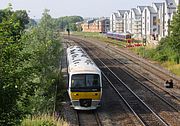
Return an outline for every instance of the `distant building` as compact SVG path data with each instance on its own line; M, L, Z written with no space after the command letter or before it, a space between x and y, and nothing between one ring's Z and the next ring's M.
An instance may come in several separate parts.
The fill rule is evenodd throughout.
M128 23L129 19L128 21L129 17L128 16L129 10L118 10L117 13L112 13L110 19L110 31L113 32L121 33L127 31L128 29Z
M129 18L129 13L130 11L129 10L125 10L123 17L124 21L124 30L122 31L127 32L129 32L130 21Z
M106 32L110 30L110 23L108 18L102 18L98 19L93 19L85 21L82 25L81 23L82 29L82 31L85 32L97 32L102 33Z
M113 32L123 32L123 24L122 17L120 17L118 13L112 13L110 17L110 31Z
M168 29L173 17L174 13L178 12L177 11L177 7L180 3L180 0L164 0L160 3L152 3L152 6L137 6L137 8L133 8L129 10L119 10L116 12L111 14L110 21L110 31L113 32L121 32L119 33L125 32L129 32L133 34L137 37L142 39L142 38L146 37L146 39L150 42L154 40L156 41L168 35L169 33Z
M156 21L156 22L158 26L158 36L156 36L157 38L155 39L159 40L163 37L165 36L165 3L152 3L152 7L154 8L158 15L158 17Z
M142 35L147 36L145 37L149 40L153 40L151 39L155 40L155 38L158 33L158 29L157 22L156 22L158 18L156 17L158 17L157 13L154 8L150 6L146 6L143 11L142 14Z
M172 21L173 15L175 12L176 14L176 9L177 7L174 0L165 0L165 8L164 6L165 10L165 20L164 24L165 22L165 27L164 32L165 30L165 36L167 36L169 34L168 31L169 26L171 21Z
M141 13L137 8L133 8L130 10L129 17L129 32L135 34L139 37L141 37L142 31L142 23L141 16L142 18Z
M142 26L143 22L143 18L142 15L143 11L146 6L137 6L137 10L138 10L140 14L140 18L138 22L138 24L141 24L140 28L138 29L142 29L140 31L140 35L139 35L142 39L143 35L143 32L142 34L143 29ZM140 23L140 22L141 22L142 23Z

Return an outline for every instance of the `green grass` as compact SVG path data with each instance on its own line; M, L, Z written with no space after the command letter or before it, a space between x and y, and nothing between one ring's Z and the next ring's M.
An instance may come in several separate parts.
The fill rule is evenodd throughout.
M31 119L30 117L23 120L22 124L20 125L23 126L69 126L69 124L67 122L62 119L57 119L57 118L53 116L47 115L43 114L45 115L33 116Z
M108 38L103 34L95 32L73 32L71 33L72 35L81 36L87 38L93 38L106 43L110 43L114 45L118 45L120 47L124 47L126 44L126 42L116 40Z
M178 76L180 76L180 64L176 64L175 61L171 61L159 62L154 60L156 59L153 59L153 58L155 54L155 47L150 45L146 46L145 48L143 47L141 47L131 48L132 51L139 55L143 57L151 60L154 61L164 67L170 71L174 74Z
M87 37L96 37L94 38L102 37L102 34L97 32L72 32L73 35L77 35Z
M106 36L100 33L88 32L73 32L70 34L80 36L88 38L91 38L99 40L103 42L110 43L117 46L117 45L121 48L125 46L128 43L124 42L123 42L107 38ZM157 47L154 45L148 45L144 47L134 47L129 49L131 50L137 54L145 58L147 58L153 61L155 60L152 58L155 52L154 53L154 49ZM158 63L173 73L179 76L180 76L180 65L175 64L174 62L167 61L162 63L158 62Z
M161 64L163 65L162 66L166 68L171 71L173 71L171 72L177 75L180 76L180 64L176 64L173 62L165 62Z

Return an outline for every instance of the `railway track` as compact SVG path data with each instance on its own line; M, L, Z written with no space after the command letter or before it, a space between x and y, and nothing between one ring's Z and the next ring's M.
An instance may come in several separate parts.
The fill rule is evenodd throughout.
M139 58L133 57L135 56L130 55L126 52L124 53L121 49L119 53L119 48L118 50L110 46L106 46L105 48L97 48L103 52L105 51L103 50L109 50L107 49L111 48L111 52L110 50L109 55L107 52L106 55L112 56L113 54L114 58L112 58L112 60L116 60L118 63L122 64L128 69L125 69L130 71L128 72L132 72L139 76L139 78L143 78L147 80L147 81L151 83L147 85L151 87L152 88L154 88L155 85L156 89L161 90L161 94L163 92L164 96L168 95L173 98L168 100L174 100L174 102L179 103L180 101L180 97L179 93L175 93L177 92L179 92L179 88L180 88L178 84L180 84L180 82L179 78L175 78L175 83L176 88L175 89L173 89L177 91L175 92L173 90L166 90L168 89L163 88L164 81L168 78L170 78L170 77L167 73L163 75L164 76L163 80L160 81L158 77L158 80L156 82L155 79L145 75L147 74L154 75L159 77L160 75L160 74L164 73L161 69L161 72L160 73L157 71L154 70L159 69L159 68L154 69L154 65L152 68L152 65L143 60ZM84 41L83 40L75 38L71 38L74 40L80 41ZM148 73L143 72L144 70L145 69ZM160 77L162 80L162 76ZM114 57L117 56L118 54L118 57ZM150 72L153 71L152 73ZM130 57L127 57L128 56Z
M95 57L93 58L100 60L96 62L101 69L105 78L106 78L114 89L124 101L130 109L136 116L144 126L146 125L150 126L155 125L167 126L169 124L166 122L157 114L150 108L149 109L148 105L141 100L127 85L127 84L122 81L113 71L109 69L102 60L97 57ZM111 77L109 74L109 73L111 73ZM108 73L108 76L107 74Z
M156 75L162 79L162 80L166 80L167 78L171 78L178 84L180 84L180 78L177 77L173 74L172 74L166 70L163 69L153 65L152 64L147 62L141 58L135 57L137 56L131 55L131 53L130 52L126 50L122 50L117 48L115 50L114 46L112 46L108 44L107 46L106 44L106 48L107 48L119 55L123 55L124 57L129 59L130 60L134 63L140 65L145 69L154 73L155 74L156 74L158 70L158 75ZM82 39L83 40L85 39L80 38L76 38L78 39ZM85 40L86 41L90 42L89 40ZM101 43L102 45L102 42Z
M125 63L120 60L116 59L115 59L110 55L102 50L98 48L98 50L102 53L100 54L104 53L103 55L105 55L102 57L107 57L108 55L108 59L112 59L108 62L111 62L111 65L108 66L112 67L110 66L115 66L115 69L117 69L117 68L127 73L127 75L132 77L134 79L149 91L151 92L160 99L167 104L173 108L175 112L176 111L179 112L180 110L180 105L179 107L180 101L180 99L177 97L171 94L165 90L164 91L161 87L160 89L173 98L167 99L165 98L167 97L161 96L162 94L161 95L157 93L156 92L155 90L151 89L151 87L147 85L152 85L152 84L156 86L152 80L150 80L137 72L130 67ZM123 66L123 68L121 67L120 66L121 63ZM137 74L136 77L134 74ZM100 53L98 53L99 56ZM93 48L95 48L94 46ZM138 87L137 85L136 87ZM173 99L173 103L172 101ZM133 70L133 73L132 72Z
M150 108L153 108L153 111L157 112L159 116L160 118L161 116L164 120L168 120L168 123L172 125L174 124L177 125L180 120L178 112L179 112L179 109L174 107L174 106L156 93L154 92L145 85L142 85L142 83L136 79L132 78L129 78L126 76L131 76L128 72L125 72L129 74L127 74L123 75L122 69L115 63L115 66L112 59L110 58L109 62L107 56L108 55L103 55L101 61L102 64L107 65L107 68L111 71L112 71L111 73L120 78L120 77L124 79L123 80L123 82L126 82L126 85L145 102L146 102L147 106L150 106ZM173 112L173 114L167 112L163 112L164 110ZM100 56L99 48L97 54ZM91 50L91 52L95 53L95 51L96 50ZM169 119L169 115L170 117L174 117L174 120L173 118ZM142 90L145 95L143 95L142 92ZM155 103L158 101L158 104ZM146 96L148 94L150 95L148 96ZM128 79L125 79L123 78L127 78ZM118 70L119 68L121 69L119 70ZM177 107L179 105L178 103ZM94 49L94 47L92 48ZM110 78L112 78L111 76ZM177 119L177 123L176 121ZM101 51L102 53L102 50ZM143 88L144 87L146 88Z
M97 112L95 110L93 111L78 111L80 110L76 111L77 113L77 124L80 126L102 126L102 125Z
M172 107L169 103L170 108L173 109L174 109L174 111L179 111L175 109L173 107L173 105ZM158 118L162 120L163 123L163 119L159 116L156 114ZM108 65L110 66L114 66L116 65L112 63L110 64ZM167 125L169 124L164 121L163 125ZM132 103L139 103L136 101L134 102ZM94 46L93 48L93 53L94 51ZM98 51L98 56L100 54ZM117 66L114 68L117 69ZM143 123L146 125L149 125L147 124ZM106 57L104 56L103 56L104 58ZM116 72L115 76L117 74ZM140 118L142 118L141 115ZM109 79L110 80L112 77ZM174 115L169 115L172 116ZM107 62L106 64L108 64ZM108 71L107 73L109 73ZM166 104L168 104L167 102ZM154 120L153 118L152 120ZM82 44L82 41L81 42ZM97 59L97 58L96 57L96 59ZM101 62L102 62L102 61L101 60ZM109 62L110 62L110 61L109 60ZM117 61L116 60L116 62L117 62ZM115 79L114 78L114 80L115 80ZM161 100L162 100L162 99L161 98ZM128 101L128 100L127 99L127 101ZM165 100L164 101L165 103ZM135 108L136 108L136 107L135 106ZM145 118L145 120L146 120L146 119ZM143 121L142 120L142 122L143 122ZM150 120L150 122L151 122L151 121ZM172 121L172 123L173 123L173 122Z
M135 114L140 121L141 121L142 125L166 125L178 125L179 121L178 114L164 113L160 113L160 111L168 111L173 112L171 111L179 112L179 109L177 109L172 105L160 96L144 85L143 86L150 92L151 92L158 98L154 98L158 101L161 100L161 104L159 105L160 107L154 103L150 104L145 98L144 100L142 96L141 98L141 93L138 94L138 92L134 91L131 91L136 95L137 92L137 97L139 97L139 101L132 101L136 99L134 97L133 99L132 95L125 93L124 96L128 96L130 95L131 97L128 97L124 98L129 105L127 105L131 107L131 111ZM115 90L119 92L120 91L125 91L125 89L124 88L117 85L122 81L124 83L121 79L117 79L119 77L117 76L122 76L122 73L118 71L117 70L117 69L121 69L122 71L124 70L117 65L121 64L124 65L123 67L126 65L117 60L115 60L111 57L106 55L108 55L109 54L104 54L102 55L103 50L100 50L99 48L95 50L96 47L92 45L89 45L89 47L86 47L84 43L83 45L83 41L81 41L81 45L85 47L87 52L91 53L91 57L92 55L96 61L97 65L98 63L101 69L102 67L102 71L104 71L104 75L105 77L109 82L110 83L114 85ZM91 48L93 48L93 53L97 52L96 55L100 56L101 54L100 60L97 56L93 56L94 55L90 52L92 51ZM133 86L129 86L134 89L137 90L136 87L140 88L136 84ZM142 107L143 105L139 103L141 101L142 103L143 101L146 107ZM174 120L168 119L168 117L172 117L176 118ZM157 107L157 109L152 110L153 106ZM127 72L126 73L130 74L127 76L131 76L131 74ZM113 79L112 75L116 76ZM140 82L141 81L138 82L137 78L136 80L139 84ZM113 84L113 81L115 81L115 80L117 81ZM111 76L110 78L108 78L110 74ZM147 105L145 102L146 102L150 105ZM139 89L146 90L142 88L141 88ZM107 59L111 59L112 60L107 60ZM147 91L144 91L145 94ZM131 101L129 104L128 101ZM177 120L177 122L173 121L176 120ZM149 110L146 109L149 108ZM148 117L149 121L147 119ZM90 49L88 48L91 47ZM142 82L141 85L143 84ZM167 105L162 105L165 104ZM164 106L166 107L161 107ZM159 112L158 110L159 108Z
M121 50L123 49L115 48L116 47L109 45L111 44L106 44L99 41L94 40L88 40L86 39L73 36L73 37L69 38L75 40L80 40L92 43L92 41L94 41L94 44L98 46L100 46L104 45L107 51L108 51L109 49L110 53L114 52L114 55L120 55L126 58L135 64L136 64L142 68L147 70L148 71L149 71L163 80L163 82L167 80L168 78L172 78L174 81L177 87L180 88L180 78L176 76L173 73L172 75L169 71L162 69L164 68L159 68L158 66L152 65L152 64L148 62L143 59L133 55L128 51L125 49Z

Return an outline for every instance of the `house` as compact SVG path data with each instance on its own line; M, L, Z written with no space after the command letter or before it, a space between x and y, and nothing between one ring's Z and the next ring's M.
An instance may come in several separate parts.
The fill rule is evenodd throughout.
M130 21L128 19L129 14L129 10L119 10L115 13L112 13L110 19L110 31L113 32L121 33L127 31L128 29L128 22L126 21Z
M141 25L142 27L141 15L140 11L136 8L132 8L130 11L129 16L129 32L135 34L139 37L140 37L142 33L142 29Z
M126 32L129 32L130 23L129 16L129 12L131 11L127 10L124 12L123 18L124 20L123 19L124 25L124 30L122 31Z
M164 2L162 3L152 3L152 7L154 8L158 15L158 17L156 21L156 22L158 26L158 35L156 39L159 40L163 37L165 36L165 29L164 31L165 27L165 3Z
M156 20L157 22L158 16L158 15L156 11L153 7L149 6L146 6L143 11L142 14L142 35L146 37L147 40L155 40L156 38L157 33L158 35L158 26Z
M180 3L180 0L163 0L162 2L158 3L152 3L152 6L137 6L137 8L133 8L129 10L119 10L115 13L112 14L110 20L110 31L113 32L129 32L136 35L137 37L142 39L142 38L146 37L147 41L151 40L153 43L152 39L153 40L157 41L166 36L170 33L168 29L173 18L173 16L177 11L177 7Z
M129 10L118 10L118 14L120 18L120 33L127 32L128 26L128 16Z
M119 13L112 13L110 19L110 31L113 32L121 32L122 30L122 29L121 26L122 28L121 23L121 19L118 14Z

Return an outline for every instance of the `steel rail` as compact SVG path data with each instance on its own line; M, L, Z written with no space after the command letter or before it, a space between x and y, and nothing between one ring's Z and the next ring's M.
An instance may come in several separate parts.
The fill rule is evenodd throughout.
M166 126L168 126L168 124L158 115L143 101L138 97L140 96L138 96L125 84L126 83L122 81L106 64L103 64L105 63L101 61L103 60L100 60L95 54L94 56L109 70L123 85L139 100L153 115L157 118ZM103 75L105 75L104 72ZM140 118L139 116L138 118ZM117 89L116 90L117 92ZM137 113L136 114L137 116Z
M118 68L120 69L127 73L127 74L137 81L148 90L151 92L160 99L171 107L176 111L179 112L179 110L172 105L170 104L172 103L170 103L158 94L155 92L142 82L140 81L134 76L127 71L126 71L123 69L119 67ZM119 62L129 69L130 69L134 72L142 77L147 80L156 86L157 86L156 84L154 84L154 82L146 77L145 77L141 74L137 72L130 67L126 65L126 64L119 60L115 59L115 60ZM171 94L170 95L168 91L168 94L173 97L180 102L180 99L175 96ZM113 57L108 54L109 53L102 52L105 54L112 58ZM164 91L166 91L167 94L167 91L163 89L161 89L158 85L158 87L159 88Z
M124 85L139 101L142 101L140 102L144 104L143 105L147 107L160 121L166 126L168 126L168 124L158 115L149 107L146 103L139 98L140 97L136 95L125 83L125 82L122 81L111 69L107 66L98 58L97 58L110 72Z
M120 62L130 69L134 72L150 82L155 86L163 91L175 99L180 102L180 99L174 95L167 91L162 88L156 84L154 83L156 82L154 82L148 78L143 76L143 75L135 71L135 70L128 66L124 63L116 59L119 63ZM149 88L149 90L150 90L155 93L155 95L165 102L167 104L177 111L180 111L178 110L173 106L169 103L163 98L153 91L148 87L143 84L144 83L140 83L144 85L144 87ZM122 56L127 58L128 57L123 54L122 53L124 53L124 52L119 50L118 51L116 50L116 54L117 53L121 55L124 55ZM130 56L131 57L136 58L139 62L139 59L130 55L126 53L125 54ZM130 60L136 64L137 64L137 63L130 59L128 60ZM109 56L111 57L113 56L111 56L107 53L105 54ZM106 53L101 49L99 48L97 48L103 51L100 51ZM111 49L112 51L112 47L110 47ZM115 51L114 49L113 47L113 51ZM121 52L121 53L118 52L119 51ZM127 73L126 70L125 72ZM168 76L170 75L165 75ZM79 40L81 40L80 38ZM138 82L140 82L139 80Z

